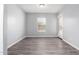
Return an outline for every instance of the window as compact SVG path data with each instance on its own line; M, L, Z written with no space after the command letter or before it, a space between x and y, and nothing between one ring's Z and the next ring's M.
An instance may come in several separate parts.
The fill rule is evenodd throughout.
M46 30L46 18L42 17L38 17L40 18L37 18L37 32L45 32Z

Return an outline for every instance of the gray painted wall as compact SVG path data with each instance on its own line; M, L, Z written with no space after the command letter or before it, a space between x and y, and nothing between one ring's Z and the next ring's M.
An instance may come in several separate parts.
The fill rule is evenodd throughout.
M75 47L79 49L79 5L65 5L62 12L60 13L63 14L64 20L64 40L68 42Z
M7 20L5 24L8 25L3 27L7 27L5 31L7 33L7 37L6 40L7 38L7 43L8 47L14 43L20 40L20 38L21 40L23 36L24 38L24 35L25 31L24 33L25 27L25 22L24 24L25 20L25 15L23 11L15 5L11 5L13 4L9 5L6 5L6 13L5 11L6 15L5 14L6 19L4 20Z
M51 13L47 14L49 13L27 13L26 16L26 36L29 37L57 37L57 28L58 24L57 23L57 19L56 14L51 14L53 13L49 14ZM46 32L37 32L37 18L40 17L45 17L47 21L46 30Z

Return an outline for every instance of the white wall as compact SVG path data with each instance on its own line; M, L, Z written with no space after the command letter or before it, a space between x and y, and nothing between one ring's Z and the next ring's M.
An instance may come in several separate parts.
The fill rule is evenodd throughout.
M0 4L0 55L4 54L3 53L3 8L4 6Z
M65 5L62 12L60 13L63 14L64 18L64 40L66 41L73 46L79 49L79 5Z
M28 13L29 14L26 14L27 19L26 22L27 22L26 26L27 24L26 28L27 26L26 33L27 33L26 36L29 37L57 37L57 30L58 32L57 28L58 24L57 23L57 19L56 14L51 14L53 13L49 14L51 13L47 14L49 13L44 14L46 13ZM46 32L37 32L37 18L40 17L45 17L47 21L46 30Z
M21 38L25 36L24 35L25 31L24 33L25 26L24 28L25 22L24 24L25 20L25 15L23 11L18 7L16 6L18 5L14 5L10 4L12 5L5 5L6 7L6 12L4 12L8 15L6 15L7 25L7 30L6 28L7 36L7 44L9 48L13 43L15 43L16 41L20 41L18 40L23 39Z

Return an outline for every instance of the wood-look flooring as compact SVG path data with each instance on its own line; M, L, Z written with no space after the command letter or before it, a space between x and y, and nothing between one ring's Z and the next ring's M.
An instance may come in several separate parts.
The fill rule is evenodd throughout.
M50 37L52 38L26 38L22 40L18 43L14 45L8 49L8 55L79 55L79 51L74 48L66 43L62 40L58 38L54 38Z

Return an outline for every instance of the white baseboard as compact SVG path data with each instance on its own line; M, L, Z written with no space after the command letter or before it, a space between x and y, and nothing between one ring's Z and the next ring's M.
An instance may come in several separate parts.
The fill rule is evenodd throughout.
M58 37L56 36L35 36L38 37ZM34 36L27 36L30 37L36 37Z
M7 48L9 48L20 41L25 38L27 37L25 36L23 37L18 40L17 40L8 46Z
M38 35L29 35L26 37L59 37L56 35L40 35L42 36Z
M64 41L76 49L79 50L79 47L78 47L71 43L64 39L62 40Z

